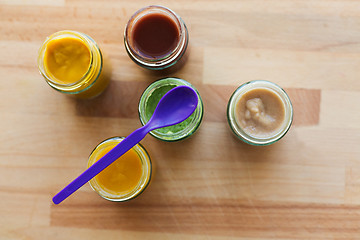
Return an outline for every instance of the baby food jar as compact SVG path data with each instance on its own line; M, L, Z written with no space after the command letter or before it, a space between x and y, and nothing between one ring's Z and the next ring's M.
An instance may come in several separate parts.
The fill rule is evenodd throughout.
M146 150L141 144L137 144L131 149L106 168L92 179L89 182L92 189L105 199L112 201L121 202L133 199L143 192L149 184L152 176L152 165L151 160ZM124 139L123 137L114 137L106 140L97 145L90 155L89 157L87 166L89 167L102 157Z
M292 124L293 114L293 108L289 97L283 89L274 83L263 80L254 80L246 83L240 86L232 95L228 103L227 110L227 119L231 129L236 136L246 143L253 145L268 145L276 142L282 138L287 132Z
M139 115L142 125L144 125L148 122L152 115L160 99L169 91L173 88L179 86L188 86L192 88L196 91L198 98L198 105L194 112L184 121L172 126L156 129L150 132L151 135L161 140L168 141L175 141L183 139L193 134L199 127L203 117L203 104L200 95L196 89L188 82L182 79L176 78L165 78L156 81L149 85L143 93L140 99L139 104Z
M106 87L109 81L110 80L101 74L103 69L103 58L100 50L95 41L87 35L79 32L66 30L57 32L48 37L42 45L39 51L38 62L38 67L42 76L43 76L48 84L57 91L81 98L90 98L99 95Z
M124 38L124 42L126 50L130 58L138 65L145 68L155 70L159 70L171 67L181 59L187 48L189 36L188 35L188 31L184 22L175 12L165 7L156 5L146 7L139 10L132 16L125 27Z

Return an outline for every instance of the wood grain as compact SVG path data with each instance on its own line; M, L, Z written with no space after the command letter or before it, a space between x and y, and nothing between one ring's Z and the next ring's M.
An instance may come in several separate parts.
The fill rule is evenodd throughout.
M0 89L0 226L0 240L71 239L313 239L360 239L360 80L360 1L346 0L342 1L332 0L304 1L299 0L175 1L57 0L53 1L35 0L0 0L0 75L2 79ZM191 138L170 144L148 136L141 142L148 151L154 164L155 173L152 183L140 197L125 203L113 203L102 199L86 185L59 206L52 205L51 197L85 169L87 158L91 151L100 141L113 136L126 136L140 126L137 110L138 101L144 89L155 80L169 76L182 78L193 84L199 91L204 103L204 118L199 130ZM100 97L90 100L79 100L61 95L50 88L38 73L36 61L39 47L48 35L63 29L82 31L94 38L103 52L107 71L111 79L108 89ZM290 96L294 107L294 121L290 130L282 140L272 146L256 147L244 144L232 134L226 119L227 100L239 85L254 79L270 80L282 86ZM135 11L149 4L162 4L176 11L185 21L190 33L190 42L184 65L167 71L154 72L140 68L127 57L123 42L123 33L126 22Z

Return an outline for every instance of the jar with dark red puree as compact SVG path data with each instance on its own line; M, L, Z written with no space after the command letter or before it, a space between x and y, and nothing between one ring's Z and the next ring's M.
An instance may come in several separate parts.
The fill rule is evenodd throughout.
M154 70L161 70L175 65L183 56L187 48L189 36L186 26L182 19L173 11L163 6L148 6L137 11L130 19L125 28L124 39L125 47L130 58L136 63L142 67Z

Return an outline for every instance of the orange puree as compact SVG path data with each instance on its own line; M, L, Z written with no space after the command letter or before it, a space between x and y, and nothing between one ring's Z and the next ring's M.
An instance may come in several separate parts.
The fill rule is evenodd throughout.
M90 51L88 47L79 39L71 37L61 37L63 38L54 39L48 42L46 47L46 51L44 57L44 64L45 68L50 75L52 75L55 81L61 84L69 84L74 83L81 79L88 70L90 65Z
M136 188L139 183L142 176L142 165L141 160L135 150L131 149L101 172L95 177L95 179L101 188L107 192L114 195L121 194L125 194L129 193ZM98 155L96 161L98 160L113 148L117 143L113 145L105 148Z

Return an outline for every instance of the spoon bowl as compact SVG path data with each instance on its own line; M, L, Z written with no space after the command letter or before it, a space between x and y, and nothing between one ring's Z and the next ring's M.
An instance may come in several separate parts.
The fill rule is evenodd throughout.
M177 124L188 118L192 114L196 108L198 104L198 97L195 91L191 88L187 86L179 86L172 89L166 94L162 97L157 106L151 118L145 125L149 125L152 130Z
M165 94L160 100L150 120L142 127L136 130L123 140L110 151L86 170L52 198L55 205L60 203L103 170L138 143L145 137L147 133L155 129L169 126L177 124L187 119L195 110L198 104L198 98L196 92L191 87L185 86L177 86Z

